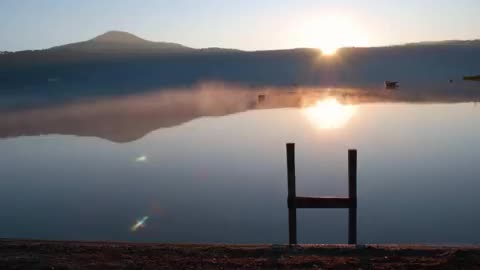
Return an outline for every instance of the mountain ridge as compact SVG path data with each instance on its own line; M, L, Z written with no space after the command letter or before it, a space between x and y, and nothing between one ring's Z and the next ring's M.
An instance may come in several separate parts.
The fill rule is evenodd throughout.
M141 51L152 51L178 52L201 51L241 51L245 52L266 51L292 50L299 49L315 49L313 48L302 48L280 49L257 50L247 51L238 49L224 48L216 46L196 49L179 43L160 41L152 41L144 39L134 34L125 31L115 30L111 30L87 40L55 46L49 48L37 50L5 51L0 50L1 54L12 54L26 52L60 51L95 52L131 52L136 50ZM480 39L463 40L455 39L454 40L424 41L379 46L363 47L350 46L339 48L340 49L363 48L369 49L378 48L425 46L480 46Z
M437 80L446 82L463 78L464 76L480 74L480 42L457 43L435 45L341 48L334 56L323 57L318 49L300 49L257 51L242 51L215 49L172 48L167 44L147 41L125 32L108 32L91 40L48 50L0 54L0 91L13 93L17 91L37 93L40 85L52 93L64 86L77 93L88 91L107 94L185 85L205 81L223 81L253 85L325 85L382 83L386 80L402 81L402 87L407 82L431 82Z
M127 32L114 30L106 32L91 39L84 41L73 43L52 47L45 50L56 51L68 51L91 52L120 52L143 51L157 51L176 52L193 51L194 49L177 43L167 42L156 42L143 39L133 34Z
M133 34L128 32L115 30L111 30L97 36L89 40L89 41L102 42L125 42L132 43L149 42L153 42L139 37Z

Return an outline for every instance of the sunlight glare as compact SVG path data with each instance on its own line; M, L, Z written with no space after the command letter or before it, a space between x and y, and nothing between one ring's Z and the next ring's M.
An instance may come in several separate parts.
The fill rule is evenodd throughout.
M329 98L324 100L319 100L311 106L304 108L303 111L305 115L315 127L322 129L333 129L342 127L346 125L356 112L356 107L352 105L344 105L340 103L334 98Z
M335 54L337 50L343 47L357 47L368 46L368 37L358 22L354 22L352 18L346 16L332 15L327 16L321 16L317 18L304 21L303 25L299 26L301 42L306 46L320 49L323 55L329 56Z

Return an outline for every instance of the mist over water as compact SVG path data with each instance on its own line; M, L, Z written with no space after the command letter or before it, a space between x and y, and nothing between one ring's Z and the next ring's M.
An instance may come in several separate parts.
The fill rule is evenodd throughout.
M253 86L220 82L207 82L188 87L162 88L139 94L107 96L48 103L29 102L4 105L0 117L0 155L2 187L0 191L0 225L0 237L17 238L178 242L287 243L287 190L285 142L295 142L297 147L297 194L306 196L347 195L347 148L358 148L358 234L360 243L434 243L451 244L480 242L476 234L480 219L474 215L479 170L475 163L480 152L476 146L480 131L477 123L480 116L478 85L461 83L436 85L403 86L397 90L384 90L382 86L366 87ZM347 240L347 210L300 210L299 215L299 243L341 243Z

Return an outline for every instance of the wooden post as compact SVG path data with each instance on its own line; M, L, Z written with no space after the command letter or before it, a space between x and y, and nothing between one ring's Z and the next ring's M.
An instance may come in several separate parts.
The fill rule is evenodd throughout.
M357 244L357 150L348 150L348 171L349 193L349 197L297 197L296 193L295 158L295 145L292 143L287 143L286 147L287 151L288 190L288 196L287 200L289 216L289 245L297 245L297 227L296 212L297 208L349 208L348 241L349 244Z
M288 182L288 195L287 202L289 210L289 217L288 215L289 223L289 244L293 245L297 244L297 222L296 224L297 219L295 201L296 197L295 168L295 143L287 143L286 147L287 153L287 160Z
M349 214L349 223L348 244L357 244L357 150L348 150L348 168L349 190L349 197L350 201Z

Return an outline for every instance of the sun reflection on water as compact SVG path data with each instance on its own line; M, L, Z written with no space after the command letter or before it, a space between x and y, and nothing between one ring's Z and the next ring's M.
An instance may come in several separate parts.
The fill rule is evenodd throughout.
M313 105L305 107L303 110L304 114L311 123L316 127L322 129L331 129L340 128L346 125L351 118L353 117L357 110L356 106L350 105L345 105L340 103L334 98L329 98L321 100L317 100Z

